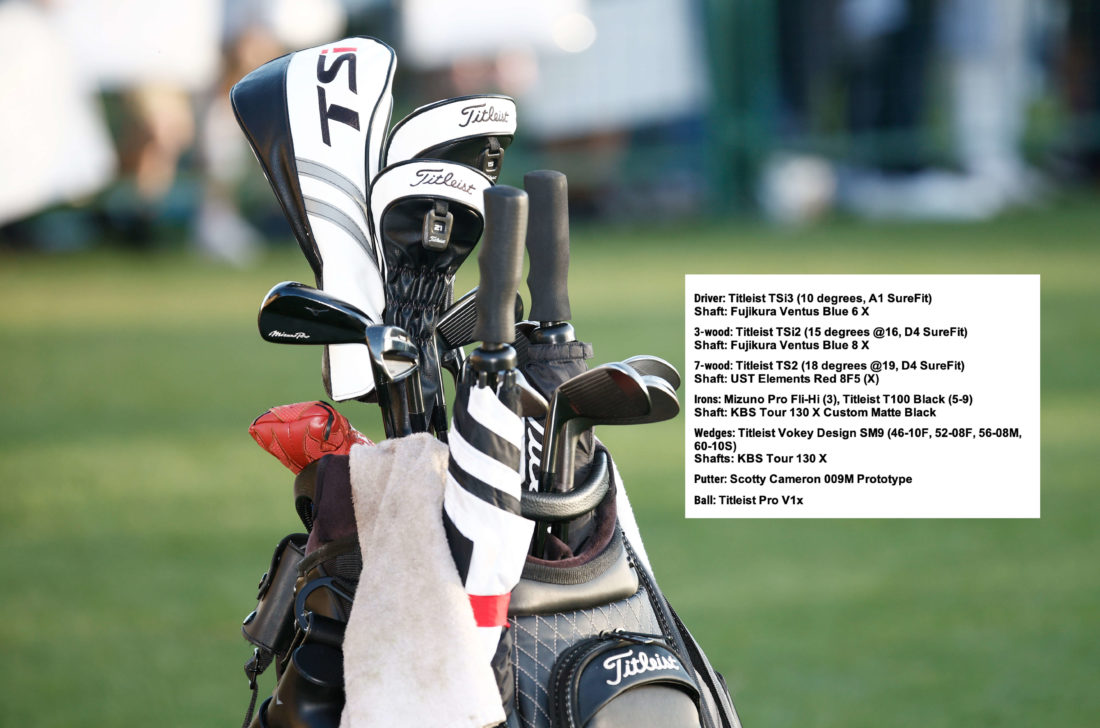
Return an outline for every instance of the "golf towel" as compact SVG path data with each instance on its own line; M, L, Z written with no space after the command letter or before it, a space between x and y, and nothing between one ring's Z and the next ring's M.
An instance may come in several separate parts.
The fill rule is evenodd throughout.
M450 552L440 517L448 460L448 447L425 433L390 439L371 447L354 446L350 453L352 495L364 565L344 639L344 666L346 701L340 728L390 728L394 726L416 726L420 728L485 728L506 720L494 674L483 654L470 604Z

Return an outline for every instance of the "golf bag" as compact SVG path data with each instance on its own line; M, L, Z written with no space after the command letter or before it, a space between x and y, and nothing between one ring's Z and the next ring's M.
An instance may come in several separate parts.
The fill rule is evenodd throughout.
M584 371L592 348L573 337L565 280L568 263L568 219L563 174L534 173L524 180L535 202L528 227L526 191L494 185L516 128L516 104L504 96L466 96L421 106L388 131L396 55L390 47L372 38L349 38L277 58L247 75L231 92L234 111L313 271L319 291L290 281L274 287L261 305L260 334L272 343L325 345L324 382L331 399L378 401L388 439L375 448L330 405L314 402L276 408L256 419L250 431L257 442L294 472L294 506L307 532L288 535L277 544L241 633L255 649L244 668L253 693L244 728L356 728L397 725L520 728L741 728L725 685L657 586L611 454L585 428L541 474L543 432L556 448L548 399ZM410 620L423 648L389 655L394 672L413 676L402 684L377 669L372 653L400 643L391 615L420 611L427 603L439 618ZM607 405L622 425L650 413L652 393L667 390L665 420L680 410L672 384L648 383L626 363L615 363L619 379L634 381L644 412ZM480 241L477 309L452 302L454 274ZM511 315L522 266L524 239L531 257L531 322ZM449 434L441 368L456 376L455 412ZM414 504L418 520L379 517L382 504ZM258 678L272 668L275 688L257 709ZM424 542L438 547L432 563L407 555ZM442 709L466 700L466 685L479 700L474 712ZM401 572L422 591L388 589ZM407 719L417 701L442 708ZM382 720L376 707L396 694L399 699ZM438 684L449 681L451 702L440 701ZM449 601L421 596L434 585ZM481 341L467 361L462 346ZM378 533L410 536L385 543ZM573 395L596 391L582 382ZM457 335L469 323L470 339Z
M509 612L512 629L516 725L529 728L642 726L736 728L740 725L724 682L669 604L616 515L624 498L609 453L599 445L584 483L579 483L574 494L606 493L592 513L593 531L575 557L551 562L529 557L519 584L513 591ZM557 518L583 517L589 512L561 510Z
M620 522L619 511L629 507L608 451L598 444L587 472L567 500L553 496L532 500L525 514L548 520L591 516L593 527L574 557L553 561L528 557L519 583L512 592L503 647L495 669L510 728L602 727L631 726L741 728L725 684L667 600L635 545L638 533ZM242 633L256 648L245 669L255 690L257 676L274 663L277 676L275 691L245 724L254 728L323 728L339 726L344 700L342 641L355 596L362 560L355 534L347 456L328 455L298 475L314 475L313 527L309 534L294 534L282 539L260 584L259 604L244 622ZM310 492L309 487L296 483L296 493Z

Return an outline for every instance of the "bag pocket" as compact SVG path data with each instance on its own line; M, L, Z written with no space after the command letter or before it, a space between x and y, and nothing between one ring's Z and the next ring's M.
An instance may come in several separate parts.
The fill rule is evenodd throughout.
M269 567L260 580L256 608L243 620L242 635L258 649L262 665L257 674L275 657L282 658L290 647L294 632L293 610L295 585L298 575L298 568L304 557L307 534L292 534L285 537L276 548Z
M551 719L553 728L643 728L647 726L666 728L699 728L701 721L699 710L700 691L691 672L660 637L614 630L579 642L560 655L551 673L550 690Z

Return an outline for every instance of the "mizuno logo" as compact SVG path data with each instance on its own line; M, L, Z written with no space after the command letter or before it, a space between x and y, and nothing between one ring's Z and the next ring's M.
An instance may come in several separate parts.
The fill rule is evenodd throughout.
M268 337L275 338L300 339L310 339L310 337L307 333L303 332L288 333L277 330L268 331Z
M636 655L633 649L610 656L604 660L603 667L610 672L614 672L614 679L607 679L606 683L612 686L617 685L625 678L652 671L667 670L681 670L679 663L673 658L661 654L651 655L639 650Z

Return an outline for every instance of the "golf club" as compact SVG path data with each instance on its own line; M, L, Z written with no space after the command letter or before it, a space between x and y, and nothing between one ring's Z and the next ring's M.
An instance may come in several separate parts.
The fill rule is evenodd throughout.
M639 374L656 376L666 381L674 391L680 390L681 382L680 375L674 366L665 360L653 355L647 355L643 354L630 357L621 361L636 370Z
M648 413L634 417L617 418L614 422L604 422L601 424L631 425L655 423L671 419L679 414L680 407L675 391L665 379L654 375L641 375L652 405ZM575 452L580 437L586 430L599 423L597 418L589 417L579 417L570 420L564 424L560 436L566 443L563 453ZM561 521L553 525L552 532L563 541L569 541L569 521ZM562 466L565 473L570 473L574 470L569 460L565 459ZM572 489L571 481L568 489Z
M378 399L387 436L392 437L426 429L422 419L424 408L417 378L407 389L404 381L417 372L419 364L419 353L407 333L398 327L374 324L361 310L322 291L300 283L287 281L276 285L266 295L259 311L258 324L261 337L268 342L302 345L319 345L343 343L366 344L374 380L378 385Z
M400 437L427 430L422 391L418 374L420 357L418 349L407 333L399 327L388 325L373 325L365 331L365 340L370 356L372 374L377 386L378 402L383 414L384 426L388 437Z
M476 286L458 299L441 315L436 324L437 342L442 352L468 345L477 340L474 333L478 320L477 299L478 288ZM524 308L522 299L517 292L515 299L514 319L519 320L523 318Z
M371 184L371 232L379 239L383 256L386 307L381 321L405 329L420 348L420 379L426 406L428 422L436 434L445 437L447 414L434 412L445 402L440 390L439 362L433 341L437 319L451 303L454 274L476 245L483 231L482 192L492 186L491 180L478 170L463 164L437 159L415 159L391 164L381 171Z
M609 363L584 372L561 384L552 395L544 435L544 453L541 470L540 491L568 491L572 484L572 465L577 439L562 436L563 428L573 420L579 420L574 426L584 424L580 430L599 424L617 424L623 420L633 420L648 415L652 407L645 380L630 367L619 363Z
M626 417L613 424L624 425L647 424L665 421L676 417L680 411L680 405L676 394L670 383L661 377L654 375L641 375L651 402L651 407L649 413L634 418ZM579 437L581 433L580 428L575 431L569 429L569 437Z
M386 165L412 159L439 159L460 162L478 169L496 182L500 172L505 150L511 143L516 130L516 104L510 97L497 95L474 95L441 100L419 107L394 125L386 141L384 155Z
M540 492L568 492L573 488L574 465L578 440L583 432L598 424L628 424L648 415L652 408L647 383L631 368L620 363L609 363L584 372L561 384L552 394L543 437L543 455L541 463ZM544 553L547 526L540 523L536 531L535 553ZM567 536L566 527L557 524L555 532Z
M373 324L369 317L358 308L320 290L297 282L285 281L274 286L264 297L258 316L258 324L261 337L266 341L283 344L308 345L348 343L364 343L366 329Z

